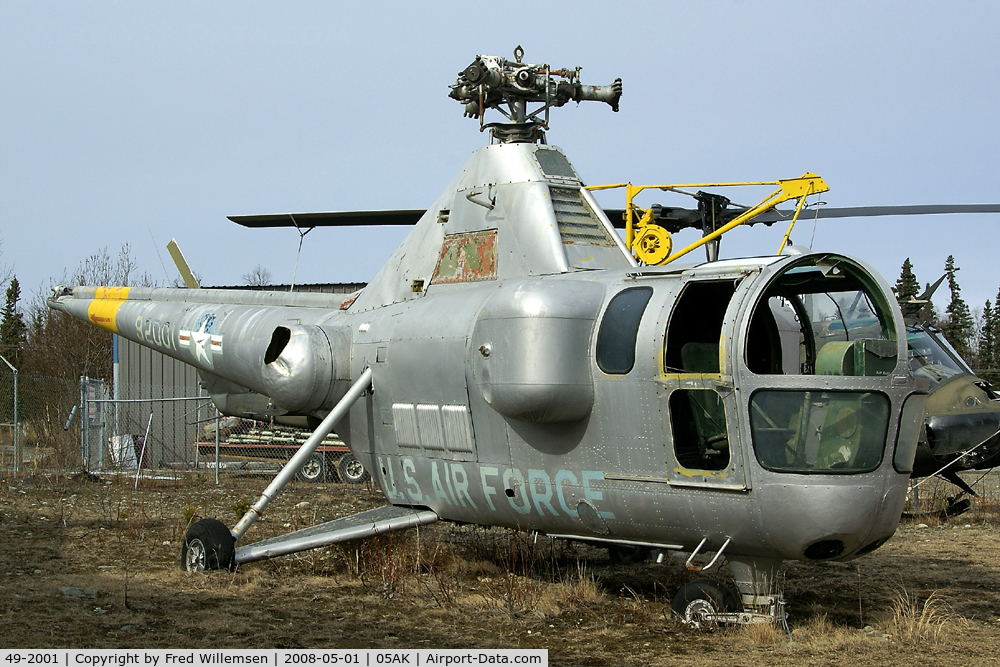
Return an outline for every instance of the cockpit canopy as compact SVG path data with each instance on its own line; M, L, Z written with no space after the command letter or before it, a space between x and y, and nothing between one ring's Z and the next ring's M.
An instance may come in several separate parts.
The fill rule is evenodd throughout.
M931 389L950 378L965 373L974 374L969 367L936 329L912 324L907 326L908 361L911 374L919 378L928 378L931 382Z
M879 286L863 268L843 257L809 256L807 260L786 270L770 283L752 314L744 352L747 368L755 374L868 376L889 375L897 364L897 342L892 310Z
M772 279L753 308L744 346L745 367L754 375L872 377L891 375L898 362L898 342L894 315L885 291L863 267L844 257L807 256ZM864 389L865 381L842 386L819 386L803 377L796 383L766 381L750 397L750 422L756 456L762 466L772 471L810 473L870 472L880 465L885 447L890 411L889 397L879 391Z

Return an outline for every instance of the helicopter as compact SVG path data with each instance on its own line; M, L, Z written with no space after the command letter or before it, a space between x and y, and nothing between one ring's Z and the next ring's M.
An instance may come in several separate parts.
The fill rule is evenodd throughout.
M913 478L939 476L960 489L959 495L948 497L945 508L926 513L939 513L942 518L959 515L971 508L971 501L963 496L979 497L972 487L957 474L963 471L990 470L1000 465L1000 397L989 382L978 377L961 356L948 342L941 331L929 323L921 314L933 293L944 280L944 275L922 294L901 305L906 324L911 373L931 383L914 463Z
M312 434L234 527L206 518L188 528L180 562L189 571L217 569L440 521L503 527L601 546L622 558L651 551L688 553L686 566L707 572L725 557L738 591L704 578L680 589L671 606L687 623L788 623L776 575L783 560L845 561L873 552L891 538L900 519L923 425L929 381L910 372L906 322L887 282L860 259L790 246L787 233L776 256L718 259L718 238L737 225L766 220L781 202L797 200L796 219L808 196L828 189L815 173L773 182L775 194L725 220L723 199L698 190L699 215L634 205L635 188L626 183L626 210L605 212L562 150L547 143L551 109L573 102L604 102L617 112L623 85L584 86L578 69L525 63L519 46L514 60L482 54L460 73L449 94L490 136L426 210L233 216L247 226L336 224L413 224L412 230L364 289L346 298L323 294L215 289L57 286L48 305L198 367L204 387L224 414L252 405L273 416L306 417L316 426ZM389 505L247 545L246 534L326 435L336 430L387 498ZM702 240L674 252L668 221L703 225ZM705 246L709 261L682 265L675 260ZM655 186L680 190L729 184ZM486 111L501 113L504 121L485 123ZM619 235L611 218L625 222L626 238Z

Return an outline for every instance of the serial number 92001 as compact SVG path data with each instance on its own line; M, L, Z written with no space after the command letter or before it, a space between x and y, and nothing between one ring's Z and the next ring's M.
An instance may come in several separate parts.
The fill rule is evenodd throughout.
M23 654L15 653L10 653L4 658L8 663L14 665L25 664L30 665L59 664L58 658L58 654L34 653Z
M354 653L325 653L319 656L314 653L306 653L302 654L290 653L285 656L284 664L302 664L311 665L315 664L334 665L357 665L361 664L361 659L360 654Z

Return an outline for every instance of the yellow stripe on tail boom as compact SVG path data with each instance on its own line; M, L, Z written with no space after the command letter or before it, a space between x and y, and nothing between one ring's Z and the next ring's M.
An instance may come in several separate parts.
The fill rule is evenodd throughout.
M95 292L95 297L88 306L87 312L88 320L94 324L113 333L118 333L115 319L118 310L128 297L130 287L98 287Z

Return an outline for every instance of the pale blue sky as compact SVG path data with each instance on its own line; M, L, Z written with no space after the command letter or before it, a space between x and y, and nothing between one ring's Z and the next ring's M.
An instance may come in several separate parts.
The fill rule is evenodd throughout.
M584 82L604 85L619 76L625 81L620 114L596 103L555 109L548 141L563 148L587 183L770 180L815 171L833 188L824 198L832 206L1000 202L998 111L1000 5L994 2L762 2L542 3L513 9L510 3L27 2L7 0L0 5L0 261L13 265L28 298L99 249L128 242L144 270L164 281L151 234L174 277L164 246L174 236L206 284L235 284L259 263L278 281L290 281L298 238L294 230L245 230L226 220L226 214L426 207L485 138L447 95L447 87L478 52L507 56L521 43L526 61L583 67ZM964 296L974 309L996 294L1000 279L996 259L1000 215L819 221L813 247L846 252L870 262L893 283L904 258L910 257L921 282L937 279L948 254L955 254ZM298 282L367 281L404 234L404 230L316 230L306 238ZM774 253L782 233L776 228L737 231L723 242L724 256ZM808 244L813 224L801 222L793 240ZM605 206L622 206L621 194L600 197Z

